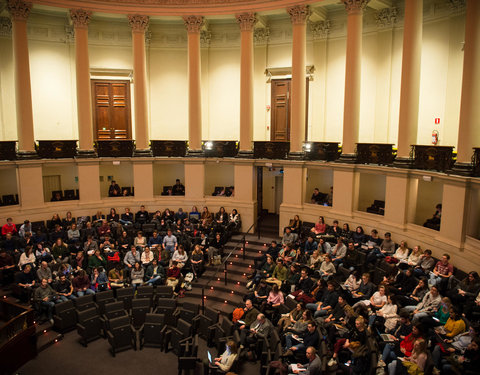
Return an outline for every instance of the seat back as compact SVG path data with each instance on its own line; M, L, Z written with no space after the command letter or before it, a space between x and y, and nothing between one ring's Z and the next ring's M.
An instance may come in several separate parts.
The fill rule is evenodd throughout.
M155 292L157 300L157 305L158 303L158 299L161 298L172 298L173 296L173 290L170 286L164 285L160 286L157 286Z
M231 320L225 317L223 317L221 324L221 328L223 332L224 336L230 336L232 333L234 326L234 325Z
M73 301L70 300L56 305L55 306L54 325L58 330L63 331L74 328L77 322L77 313Z
M204 315L211 320L212 323L210 324L215 324L218 322L220 314L219 311L213 309L208 307L206 307L205 310Z
M97 303L108 301L109 302L113 302L115 301L114 294L113 290L108 290L100 292L96 294L95 295L95 299Z
M110 330L114 330L116 328L123 326L130 326L130 317L125 315L126 316L122 316L115 318L111 319L110 318L108 323Z
M165 321L165 316L164 314L148 313L147 313L145 317L145 324L157 324L164 325Z
M148 298L140 298L136 299L133 299L132 302L132 309L135 308L150 308L150 299Z
M93 308L97 308L97 306L94 301L94 295L86 295L75 299L74 302L75 306L78 311L81 311Z
M75 308L74 302L71 300L69 300L55 305L55 314L59 315L65 311L74 310Z
M121 310L124 311L124 305L122 301L118 301L114 302L106 303L104 307L105 310L104 311L105 314Z
M179 319L177 322L177 328L182 334L184 338L191 336L192 332L192 325L186 321L182 319Z
M128 287L126 288L122 288L116 289L116 295L117 301L122 301L124 305L124 308L128 310L131 309L134 292L134 291L133 287Z
M79 323L83 324L85 321L96 318L99 319L99 315L97 309L95 308L92 308L81 311L78 311L77 309L77 319Z

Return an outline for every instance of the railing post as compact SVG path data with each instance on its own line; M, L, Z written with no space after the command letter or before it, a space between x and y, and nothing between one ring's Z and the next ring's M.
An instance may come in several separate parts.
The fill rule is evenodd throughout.
M242 250L243 260L245 260L246 245L246 241L245 236L244 234L242 241L243 241Z
M224 267L224 275L225 285L227 285L227 263L225 260Z
M261 236L261 232L260 234L261 231L260 229L261 223L261 216L258 216L257 219L257 235L259 240Z
M206 313L205 312L205 294L204 287L202 287L202 298L201 296L202 300L202 314Z

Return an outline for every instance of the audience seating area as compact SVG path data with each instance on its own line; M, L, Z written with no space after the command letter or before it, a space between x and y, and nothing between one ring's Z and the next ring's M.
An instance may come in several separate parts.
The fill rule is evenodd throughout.
M65 333L76 329L82 345L87 346L94 340L105 339L112 356L123 350L151 347L176 354L178 361L178 373L193 371L214 374L228 372L241 373L246 364L255 362L261 375L293 372L290 364L300 363L310 368L310 374L407 374L412 366L418 374L474 374L479 363L480 279L475 270L458 270L447 253L440 259L433 259L430 250L408 245L400 238L392 239L388 232L382 237L373 229L368 236L360 226L351 231L347 223L340 227L337 221L328 226L321 217L317 223L301 222L299 217L292 220L281 239L272 242L257 254L252 265L243 305L225 301L231 314L200 303L182 300L183 293L188 293L187 272L199 278L212 259L212 251L222 256L221 245L212 245L220 233L220 243L224 245L239 227L239 217L220 212L213 218L206 208L198 220L181 211L150 214L142 208L130 221L110 213L107 218L92 222L90 217L71 219L70 224L56 217L47 222L23 223L35 227L35 234L8 235L12 222L5 224L0 261L15 265L11 269L1 268L2 283L27 304L32 303L40 320L44 312L58 332ZM51 306L40 303L38 291L51 286L53 293ZM211 363L199 357L199 346L206 345L214 357ZM73 289L60 300L65 287L59 278L64 276ZM172 231L177 239L176 250L170 251L168 239ZM81 227L78 241L72 240L73 223ZM35 267L30 279L37 285L25 285L30 264ZM138 261L137 270L131 271L128 263L132 255ZM197 258L193 251L197 244L203 249ZM180 246L185 249L185 258L178 258ZM173 261L176 257L182 265L177 271ZM79 282L83 276L88 293ZM150 248L152 260L144 259ZM203 267L190 261L202 260ZM29 254L31 246L35 250L34 257ZM156 240L160 244L157 250L153 245ZM139 283L135 271L142 275ZM98 249L90 243L97 240Z

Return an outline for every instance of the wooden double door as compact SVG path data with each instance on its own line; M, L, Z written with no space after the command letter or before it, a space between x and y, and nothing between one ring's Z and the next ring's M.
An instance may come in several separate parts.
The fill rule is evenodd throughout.
M93 111L94 135L96 140L131 139L130 81L126 80L91 80L93 103L94 106Z
M285 79L275 79L271 81L271 137L270 141L290 141L291 104L291 78ZM308 95L309 81L307 77L306 84L306 102L305 135L305 139L307 139L308 125Z

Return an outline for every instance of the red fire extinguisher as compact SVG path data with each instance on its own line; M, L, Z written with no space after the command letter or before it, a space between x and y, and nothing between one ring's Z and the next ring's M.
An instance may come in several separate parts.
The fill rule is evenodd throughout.
M437 145L438 141L439 133L437 130L433 130L432 133L432 143L433 145Z

